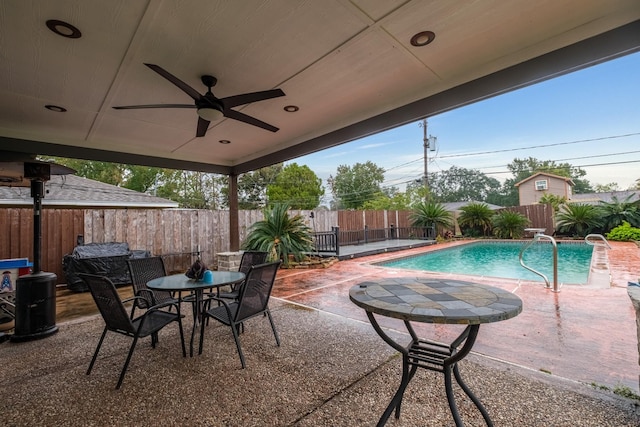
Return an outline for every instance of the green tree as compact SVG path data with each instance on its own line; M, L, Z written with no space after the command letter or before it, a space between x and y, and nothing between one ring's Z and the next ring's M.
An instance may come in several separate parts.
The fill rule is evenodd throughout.
M452 228L453 224L453 216L451 212L447 211L445 207L440 203L431 201L424 201L416 204L409 217L412 226L417 227L428 227L435 226L438 233L442 234L443 230Z
M596 184L594 187L594 191L598 193L602 193L618 191L619 187L617 183L615 182L609 182L611 183L603 184Z
M144 193L153 192L157 189L158 183L166 180L166 177L171 176L172 171L166 169L133 165L129 165L126 170L123 187L136 191Z
M288 203L292 209L306 209L310 210L316 208L320 203L320 199L324 194L324 189L322 186L322 180L306 165L300 166L296 163L291 163L283 168L281 173L277 175L274 183L267 186L267 196L270 204L275 203Z
M289 254L299 261L305 256L305 252L311 252L313 248L313 241L311 237L311 229L305 224L302 215L289 216L288 212L289 206L285 204L276 204L263 210L264 220L254 223L251 227L243 245L243 249L268 252L270 261L281 259L286 267L289 262Z
M203 209L220 209L227 206L227 178L216 174L193 171L176 171L169 180L163 183L157 194L162 197L167 197L178 202L182 208Z
M440 202L481 201L485 201L488 196L499 191L501 186L499 180L487 176L483 173L476 170L453 166L447 170L434 173L429 175L429 189L431 193L431 197Z
M524 228L530 223L528 218L518 212L514 212L507 210L503 210L493 215L491 220L494 234L498 237L504 239L516 239L521 238L524 232Z
M407 210L411 205L411 201L408 194L405 192L397 192L391 195L383 193L379 193L374 199L367 201L363 204L362 209L367 210Z
M117 186L122 186L127 169L127 165L122 164L97 161L53 157L52 160L60 164L71 168L76 171L76 175L82 177Z
M277 177L283 171L283 163L273 165L251 172L240 175L238 179L238 201L239 209L258 209L267 205L267 186L275 182Z
M350 209L358 209L362 208L365 202L373 199L382 192L380 186L384 179L384 169L369 161L365 163L356 163L353 167L345 165L338 166L335 177L330 176L328 180L329 185L339 208Z
M592 205L574 203L576 204L566 204L561 207L560 211L556 216L556 224L559 232L570 234L575 236L584 237L592 230L602 225L601 216L599 209Z
M493 212L486 203L470 203L460 208L461 212L458 218L458 222L461 228L463 228L463 234L476 235L481 235L486 236L492 225L491 219L493 215Z

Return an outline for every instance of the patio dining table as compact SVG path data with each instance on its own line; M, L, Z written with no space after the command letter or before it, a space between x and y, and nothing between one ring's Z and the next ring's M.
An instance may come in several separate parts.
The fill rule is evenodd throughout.
M418 367L443 373L445 378L445 390L450 410L457 426L463 426L454 398L451 374L453 374L458 384L479 410L488 426L493 426L488 413L480 401L463 381L458 368L458 362L468 355L474 344L479 330L480 324L505 320L517 316L522 310L522 300L512 293L495 287L457 280L426 278L405 278L399 277L363 282L352 287L349 292L351 301L365 310L368 318L375 330L385 342L402 354L403 365L401 382L395 394L378 422L378 426L384 426L392 412L395 410L395 419L399 418L401 405L405 389L415 374ZM418 337L411 322L467 325L462 333L449 344L445 344ZM390 337L380 326L373 314L402 320L411 338L410 343L405 346Z
M195 332L201 319L204 303L204 290L214 288L218 289L223 286L241 283L245 278L245 274L240 272L228 271L212 271L212 281L206 281L191 279L184 274L178 274L157 278L152 280L147 283L147 287L152 290L159 290L173 292L177 292L180 303L184 300L182 296L183 291L194 295L193 326L190 342L190 356L193 357L193 349Z

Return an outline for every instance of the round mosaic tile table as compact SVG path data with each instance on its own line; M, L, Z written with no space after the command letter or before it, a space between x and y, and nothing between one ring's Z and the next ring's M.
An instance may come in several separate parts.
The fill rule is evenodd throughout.
M403 354L403 371L400 386L379 421L377 426L383 426L395 409L395 417L399 419L403 393L419 367L443 373L445 378L445 389L450 409L457 427L463 425L454 399L451 376L452 372L457 383L473 402L481 413L487 425L492 426L492 422L485 408L461 378L457 363L469 354L474 344L481 324L505 320L517 316L522 310L522 300L517 296L507 291L495 287L457 280L424 278L408 278L402 277L363 282L352 287L349 292L350 298L353 303L364 309L373 327L383 340ZM410 322L468 325L464 331L450 344L445 344L418 337ZM412 339L408 346L403 346L388 336L379 325L374 314L403 320Z

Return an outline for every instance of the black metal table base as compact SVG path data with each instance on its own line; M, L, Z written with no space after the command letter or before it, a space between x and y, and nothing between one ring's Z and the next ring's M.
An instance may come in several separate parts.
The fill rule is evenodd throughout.
M480 325L468 325L460 335L449 345L418 338L410 322L404 321L406 328L412 338L411 342L406 348L392 339L382 330L371 311L366 313L375 330L387 344L402 353L402 378L399 386L391 401L382 415L377 425L381 427L385 425L391 413L395 411L395 418L399 419L403 396L407 386L414 376L418 368L423 368L429 370L443 373L444 377L446 395L450 410L457 427L464 426L456 404L453 389L452 374L459 386L472 401L481 413L487 426L494 427L488 413L480 401L472 392L462 379L457 363L469 354L476 340Z

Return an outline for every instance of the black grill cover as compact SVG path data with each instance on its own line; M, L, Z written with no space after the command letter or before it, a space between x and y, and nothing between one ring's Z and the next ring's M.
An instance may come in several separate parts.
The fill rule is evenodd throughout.
M109 242L107 243L91 243L75 247L72 253L63 257L63 271L65 275L68 289L77 292L87 292L88 288L82 280L76 275L79 273L85 273L102 275L107 277L116 285L131 284L131 279L126 261L131 258L142 258L151 256L149 252L144 250L130 250L127 242Z

